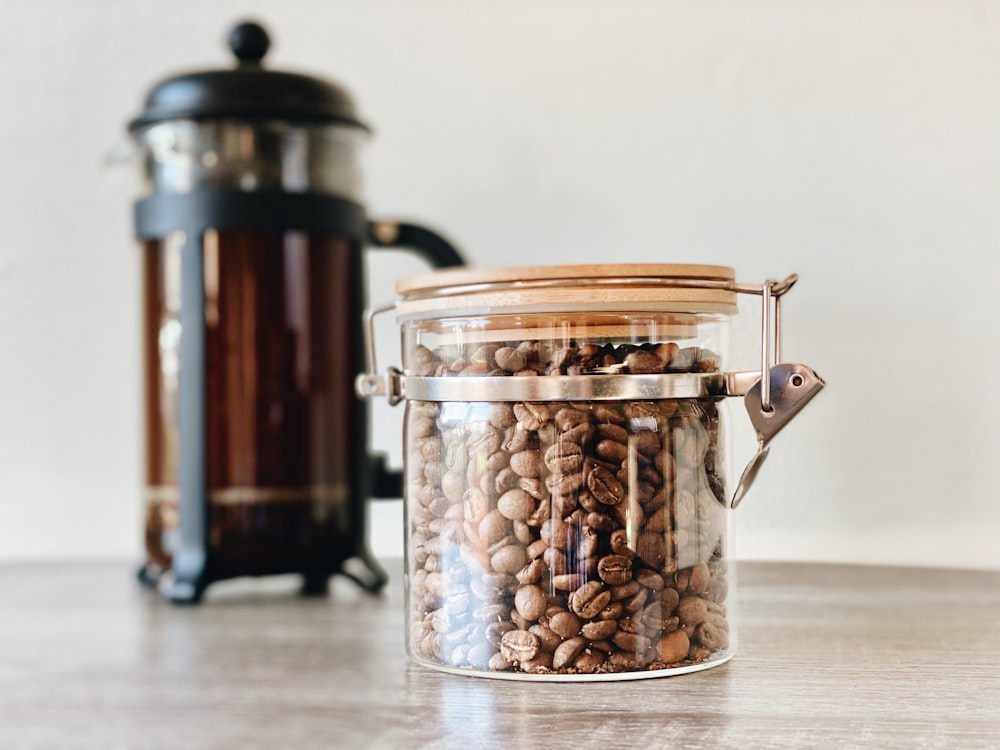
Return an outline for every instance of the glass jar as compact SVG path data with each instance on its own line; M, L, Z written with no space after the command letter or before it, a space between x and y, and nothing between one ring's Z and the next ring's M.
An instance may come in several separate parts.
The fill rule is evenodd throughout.
M731 491L718 384L727 365L730 318L737 310L732 269L709 266L624 265L446 272L400 282L399 316L406 380L405 482L408 648L415 661L437 669L498 677L548 679L623 679L682 673L722 664L733 655L735 644L728 500Z

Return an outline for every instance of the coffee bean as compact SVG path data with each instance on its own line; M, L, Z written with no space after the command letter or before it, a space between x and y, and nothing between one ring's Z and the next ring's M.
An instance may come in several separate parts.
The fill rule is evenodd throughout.
M552 576L552 585L555 590L560 591L574 591L586 582L586 576L579 573L566 573Z
M514 412L520 426L524 429L530 431L537 431L543 425L549 421L551 417L547 408L544 404L532 403L520 403L514 405Z
M598 456L606 461L619 462L625 461L628 457L628 446L622 443L611 440L601 440L595 447L595 451Z
M485 635L487 642L499 649L503 635L515 629L514 625L508 621L491 622L486 626Z
M538 450L529 449L518 452L510 456L510 466L516 473L522 477L537 477L541 476L544 465L542 457Z
M632 565L631 560L626 557L612 554L602 557L598 564L598 574L603 581L612 586L616 586L624 584L632 579Z
M579 471L575 472L562 474L552 474L545 478L545 483L547 488L552 495L566 496L571 495L577 491L583 484L583 472Z
M511 520L523 520L529 518L536 508L536 500L521 488L513 488L501 495L497 502L497 511L504 517Z
M520 666L523 671L527 673L536 673L543 674L551 671L553 667L553 654L549 652L539 651L534 658L520 661Z
M629 439L629 433L616 419L616 423L598 423L595 429L598 441L608 441L623 444L627 443Z
M500 652L509 662L519 662L532 659L537 655L540 645L537 635L526 630L513 630L503 634L500 645Z
M624 498L624 488L617 478L608 470L602 466L596 466L589 473L586 480L587 486L592 495L601 503L608 505L616 505Z
M677 614L682 624L689 625L697 625L703 622L706 618L708 614L708 608L705 600L693 595L689 595L680 599L677 609Z
M498 572L511 574L515 574L521 571L527 563L527 554L523 547L517 544L512 543L508 543L503 546L491 556L491 567Z
M589 640L603 640L611 637L618 629L618 622L613 619L609 620L601 620L585 623L581 626L580 633Z
M570 594L569 605L573 612L585 619L590 619L597 616L600 612L610 602L610 592L606 591L599 581L589 581Z
M710 573L708 565L704 562L701 562L692 568L690 573L688 589L694 593L704 593L707 588L710 578Z
M518 613L527 621L536 621L545 611L547 604L547 596L544 590L538 585L525 585L519 587L516 592L514 602Z
M651 644L648 638L639 634L619 630L611 639L613 643L624 651L639 655L644 655L649 649Z
M626 354L623 362L630 373L637 374L646 374L663 372L665 364L655 353L640 349Z
M616 519L609 515L597 512L591 512L586 516L585 523L587 527L598 532L607 534L619 528L620 524Z
M564 638L571 638L580 633L581 627L581 621L578 616L571 612L563 610L549 618L549 627L556 633Z
M544 561L540 559L535 559L525 565L521 570L516 573L516 578L520 584L532 584L539 583L546 575L548 571Z
M561 642L556 648L553 655L552 667L555 669L561 669L573 663L580 655L586 647L587 643L586 639L582 637L572 637Z
M606 660L606 655L598 651L587 649L579 655L573 663L573 668L578 672L584 674L591 674L598 671Z
M563 639L548 627L540 623L535 623L529 628L529 632L533 633L538 637L541 651L545 651L551 653L559 646Z
M517 487L527 493L535 499L542 501L548 498L549 493L542 479L538 477L521 477L517 483Z
M554 474L564 474L576 472L582 468L584 456L581 445L561 439L546 450L544 457L544 462L547 469Z
M510 347L500 347L495 352L494 357L497 365L501 368L509 372L516 372L524 369L527 363L527 356L526 352Z
M688 637L685 632L681 630L677 630L662 637L657 644L657 653L660 660L667 664L673 664L681 661L686 657L690 647L690 642Z
M698 638L702 646L712 651L717 651L725 649L728 645L728 628L725 620L720 618L713 618L702 623L697 627L696 632Z

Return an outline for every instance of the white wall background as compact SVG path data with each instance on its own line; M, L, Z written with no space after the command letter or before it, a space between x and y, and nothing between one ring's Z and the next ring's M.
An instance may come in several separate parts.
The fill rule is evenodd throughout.
M140 421L138 252L132 242L130 206L138 183L132 167L103 164L154 81L190 68L229 66L223 35L234 21L250 15L267 22L274 38L269 64L336 79L351 89L377 134L366 155L370 212L421 219L446 231L477 265L604 260L706 262L732 265L746 282L798 272L803 280L787 300L787 355L817 368L829 387L778 439L758 486L734 516L740 557L1000 568L1000 397L993 381L1000 366L1000 1L991 0L739 0L717 2L552 0L529 2L346 0L171 0L40 0L0 5L0 154L0 560L139 556L140 543ZM372 509L372 546L379 556L402 553L401 502L387 502ZM394 277L424 270L415 260L373 260L372 298L389 299ZM399 459L399 410L378 406L374 445ZM750 455L750 435L742 430L740 449Z

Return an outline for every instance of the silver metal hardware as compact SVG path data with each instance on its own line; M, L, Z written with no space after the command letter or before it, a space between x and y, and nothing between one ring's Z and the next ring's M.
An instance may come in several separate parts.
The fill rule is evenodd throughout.
M363 337L365 350L366 372L358 375L355 380L355 390L358 395L365 398L376 396L386 396L390 405L397 405L404 397L401 378L402 373L397 367L390 367L386 373L379 375L376 360L376 351L374 331L374 319L379 315L395 309L395 302L366 310L363 320Z
M720 398L745 395L760 376L757 371L723 373L684 373L666 374L561 376L494 378L484 377L415 377L399 374L399 385L392 388L412 400L437 402L458 401L517 402L654 400L680 398Z
M718 280L642 278L543 280L471 284L408 296L410 300L498 289L579 286L624 286L635 285L716 289L761 296L761 366L759 371L716 373L604 374L523 378L461 377L409 377L393 366L380 375L377 368L374 339L374 317L395 308L395 304L382 305L364 313L364 337L367 371L356 378L356 391L361 397L385 396L392 406L406 398L421 401L456 402L525 401L616 401L685 398L719 399L741 395L758 437L758 449L744 470L729 506L737 507L755 480L769 452L771 439L825 386L825 382L808 366L781 362L781 298L799 278L795 273L780 282L769 280L758 286Z
M768 378L771 396L770 409L765 409L763 401L763 381L757 381L744 396L744 404L758 437L758 449L744 470L730 504L733 509L740 503L755 480L769 452L770 442L826 384L809 366L793 363L783 363L770 366Z

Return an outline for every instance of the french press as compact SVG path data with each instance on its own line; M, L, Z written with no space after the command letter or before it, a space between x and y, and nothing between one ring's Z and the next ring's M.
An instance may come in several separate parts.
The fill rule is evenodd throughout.
M135 233L142 244L145 399L145 560L139 579L162 588L172 601L197 602L212 581L240 576L301 573L306 593L325 592L329 576L340 571L372 591L382 587L387 577L366 548L366 502L369 497L401 497L401 478L368 452L367 405L353 393L354 377L363 370L362 319L365 306L364 245L411 248L434 266L461 265L461 257L443 237L415 225L369 221L362 202L359 148L369 134L348 93L333 83L305 75L263 69L270 38L260 25L245 22L231 30L228 43L237 60L235 68L178 75L156 85L128 129L140 152L146 193L134 206Z

